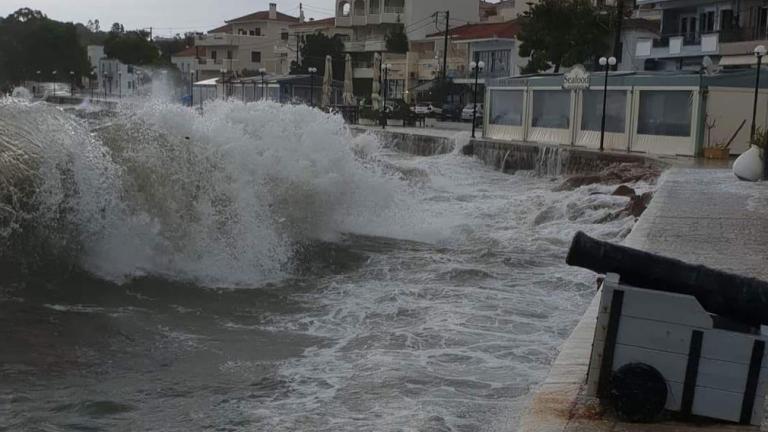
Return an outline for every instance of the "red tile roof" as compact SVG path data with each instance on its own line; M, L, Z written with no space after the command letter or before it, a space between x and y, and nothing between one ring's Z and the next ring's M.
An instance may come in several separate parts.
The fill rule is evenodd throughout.
M198 56L202 57L206 56L206 47L198 47L192 46L174 54L173 53L173 57L196 57Z
M231 33L232 31L232 26L228 24L208 31L209 34L216 33Z
M510 39L514 38L520 33L521 29L520 24L515 20L505 22L497 23L468 24L450 29L448 33L453 40L467 40L484 39L505 38ZM442 37L444 32L429 34L428 37Z
M228 23L236 23L254 21L263 21L270 20L269 16L270 12L268 11L260 11L254 13L230 20L225 21ZM276 14L276 21L298 22L300 20L298 18L278 12Z

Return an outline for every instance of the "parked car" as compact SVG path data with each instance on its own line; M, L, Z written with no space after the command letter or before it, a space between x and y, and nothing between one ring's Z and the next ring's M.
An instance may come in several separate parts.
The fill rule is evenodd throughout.
M467 121L472 121L473 116L474 104L471 103L466 105L462 111L461 116L462 120ZM483 104L479 103L477 105L477 121L481 121L483 117Z
M439 111L430 103L418 103L411 109L417 114L421 114L425 115L429 114L438 113Z
M453 103L443 104L440 116L442 120L456 121L460 121L463 108L463 105Z

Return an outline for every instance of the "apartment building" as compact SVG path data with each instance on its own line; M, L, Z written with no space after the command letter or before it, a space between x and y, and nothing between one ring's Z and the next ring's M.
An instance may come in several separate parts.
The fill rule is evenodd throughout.
M430 73L421 76L420 60L431 62L434 70L438 70L437 62L442 62L442 45L438 47L431 41L427 40L427 35L446 28L445 11L450 11L449 27L453 28L465 24L478 22L480 14L480 0L336 0L335 9L335 23L337 27L353 29L349 41L345 42L345 50L352 55L355 92L359 95L370 95L373 75L373 60L375 52L384 53L384 62L392 65L390 84L393 97L407 98L407 89L417 84L420 78L435 77ZM406 54L386 53L386 36L400 28L404 29L412 49ZM466 55L449 52L449 64L454 57L464 62Z
M232 76L254 75L259 69L264 68L271 74L285 74L289 72L291 61L295 59L295 52L290 43L290 25L299 22L299 18L278 12L276 3L270 3L269 10L252 13L241 17L226 21L224 25L196 37L195 46L205 48L205 57L200 57L196 69L200 71L200 79L207 79L223 75Z
M717 64L725 68L749 67L756 62L751 53L756 45L768 45L768 5L761 0L637 0L637 5L643 9L660 11L661 15L660 33L658 37L637 39L634 48L634 57L642 62L645 70L700 70L704 56L708 56Z
M132 96L138 94L140 83L141 85L141 73L136 67L124 64L116 59L112 59L107 57L104 51L104 47L100 45L89 45L87 48L87 54L92 73L90 85L94 91L101 95L116 97L123 97Z

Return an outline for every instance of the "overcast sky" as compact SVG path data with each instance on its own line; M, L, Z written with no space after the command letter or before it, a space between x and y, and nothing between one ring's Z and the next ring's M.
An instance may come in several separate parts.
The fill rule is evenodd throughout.
M156 35L163 36L195 30L206 31L221 25L225 19L232 19L252 12L268 9L269 0L0 0L0 16L6 16L20 8L27 7L40 10L53 19L86 23L90 19L99 19L102 29L108 30L113 22L120 22L128 29L154 27ZM305 17L323 18L333 15L334 0L304 0ZM278 11L298 17L299 0L277 0Z

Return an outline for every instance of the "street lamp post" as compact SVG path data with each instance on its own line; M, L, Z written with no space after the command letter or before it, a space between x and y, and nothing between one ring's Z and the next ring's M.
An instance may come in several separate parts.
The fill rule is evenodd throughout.
M470 70L474 71L475 77L473 99L474 103L473 108L472 129L472 133L471 137L476 139L476 127L477 105L477 94L479 82L479 74L484 68L486 64L482 61L477 62L473 61L470 64Z
M222 68L220 71L221 75L222 89L222 94L224 100L227 96L226 87L225 77L227 70Z
M751 124L750 141L754 142L756 130L756 110L757 106L758 98L760 75L760 70L762 61L762 57L766 54L766 47L763 45L759 45L754 48L753 53L757 59L757 65L755 79L755 85L753 107L752 122ZM768 168L764 168L764 170L768 169Z
M41 71L39 70L36 71L37 81L36 90L34 96L36 97L38 92L41 92L40 86L41 84Z
M310 74L310 106L314 107L314 97L313 99L314 91L314 79L315 75L317 72L317 68L313 67L308 68L308 70Z
M599 64L605 68L604 81L604 87L603 102L602 111L601 126L600 147L600 151L604 151L604 143L605 127L606 115L607 93L607 89L608 75L610 67L616 65L617 61L615 57L612 56L608 58L602 56L599 60Z
M122 96L122 72L120 71L118 71L118 85L119 97L121 100Z
M266 100L266 93L265 78L266 70L265 68L261 68L259 69L259 73L261 76L262 98L262 100Z
M386 102L387 104L388 88L388 74L392 67L391 64L382 64L382 70L384 74L383 77L383 90L382 88L383 95L383 105L382 109L383 111L382 128L385 129L387 125L387 107Z
M96 73L95 72L91 72L89 75L89 84L91 97L91 101L93 99L94 95L93 79L96 77Z
M57 71L55 70L52 71L53 79L53 96L56 97L56 77Z
M190 107L194 107L194 82L195 72L191 70L190 75Z
M74 96L74 71L71 71L69 72L70 76L70 95L73 96Z

